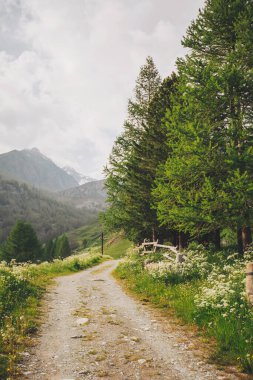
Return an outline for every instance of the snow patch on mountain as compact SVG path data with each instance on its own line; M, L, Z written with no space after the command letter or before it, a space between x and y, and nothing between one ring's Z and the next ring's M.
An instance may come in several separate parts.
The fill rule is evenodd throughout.
M62 168L66 173L70 175L81 185L91 182L96 181L96 179L89 177L77 172L75 169L66 166Z

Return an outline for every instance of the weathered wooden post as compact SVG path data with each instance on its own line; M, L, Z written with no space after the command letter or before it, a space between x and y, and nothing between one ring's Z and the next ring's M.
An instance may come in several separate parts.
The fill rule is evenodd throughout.
M155 253L157 248L158 240L158 238L156 242L154 242L154 246L153 251Z
M253 262L249 263L247 263L246 268L246 291L247 297L249 301L249 302L253 307Z
M184 256L182 253L178 252L176 255L176 263L183 263L185 261Z
M103 257L104 254L104 234L102 231L101 236L101 251Z

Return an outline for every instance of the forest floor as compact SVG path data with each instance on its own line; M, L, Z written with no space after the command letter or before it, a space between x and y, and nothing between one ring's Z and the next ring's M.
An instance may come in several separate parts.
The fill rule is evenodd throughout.
M181 380L224 379L222 380L245 378L242 374L237 373L235 368L219 369L213 364L207 363L210 355L209 342L204 342L197 332L179 324L157 309L148 305L145 300L139 301L127 295L111 274L119 262L114 260L105 262L97 267L71 275L59 277L50 291L46 294L42 308L42 324L38 335L34 339L32 347L23 354L24 359L20 365L21 374L18 379L49 380L69 380L96 379L128 380L137 379L142 380L155 379Z

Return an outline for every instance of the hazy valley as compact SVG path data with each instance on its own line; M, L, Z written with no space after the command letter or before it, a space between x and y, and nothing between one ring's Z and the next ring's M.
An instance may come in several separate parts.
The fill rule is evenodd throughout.
M68 231L94 221L97 217L99 212L105 208L106 193L103 188L103 180L98 181L88 182L79 186L78 181L88 181L93 179L81 175L71 168L63 169L59 167L51 160L38 151L36 148L19 151L16 150L0 155L0 242L4 241L17 220L23 220L32 224L36 231L40 239L44 242L56 237L61 234Z

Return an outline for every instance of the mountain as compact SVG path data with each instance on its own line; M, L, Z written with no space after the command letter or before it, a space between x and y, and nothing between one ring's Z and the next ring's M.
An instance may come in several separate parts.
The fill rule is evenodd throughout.
M51 160L45 156L37 149L33 148L32 150L27 149L19 151L15 150L0 155L0 174L6 177L14 179L18 181L26 183L41 189L55 192L78 186L78 182L70 175L60 168Z
M100 211L105 209L106 205L106 200L107 196L106 192L104 188L104 180L100 180L96 181L90 182L83 185L62 191L58 193L59 199L63 201L67 201L78 208L86 207L84 208Z
M12 227L13 227L17 220L23 220L31 223L35 229L39 237L42 241L46 241L55 237L65 232L84 225L94 221L97 216L97 212L85 209L77 209L68 204L64 204L54 199L55 195L51 195L30 187L26 184L21 184L14 180L6 179L0 176L0 242L5 240Z
M74 178L78 183L80 185L87 184L85 183L96 181L95 179L88 176L86 176L77 172L76 170L70 167L63 167L63 170L68 174Z

